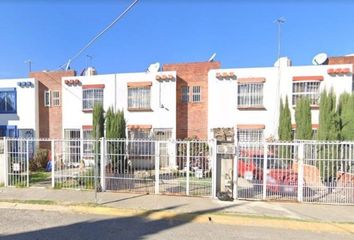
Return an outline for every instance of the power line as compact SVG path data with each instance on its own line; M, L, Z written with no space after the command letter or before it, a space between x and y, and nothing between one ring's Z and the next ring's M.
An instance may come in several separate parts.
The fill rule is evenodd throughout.
M71 62L75 60L77 58L88 48L100 37L107 31L115 24L127 14L139 0L134 0L116 19L100 32L93 38L82 48L78 51L75 55L68 59L67 63L64 64L60 66L61 70L66 64L66 69L67 71L70 66Z

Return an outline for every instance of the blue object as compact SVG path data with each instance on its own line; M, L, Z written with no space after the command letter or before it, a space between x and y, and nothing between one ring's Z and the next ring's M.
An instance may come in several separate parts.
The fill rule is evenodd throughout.
M50 159L47 163L46 170L47 172L51 172L52 170L52 162Z

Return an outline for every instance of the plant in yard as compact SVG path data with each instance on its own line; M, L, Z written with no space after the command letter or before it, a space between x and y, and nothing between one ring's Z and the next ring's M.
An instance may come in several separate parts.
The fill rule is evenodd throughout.
M36 149L34 157L29 162L29 170L33 171L42 170L40 169L45 169L48 161L48 151L47 149L43 149L39 148L37 149Z
M279 123L278 130L279 140L286 141L291 141L292 139L292 135L291 116L288 101L288 97L286 97L285 102L285 106L282 101L283 100L280 100L280 104Z
M101 104L95 104L93 110L93 131L92 135L94 139L99 139L103 137L104 135L104 123L105 121L104 116L104 112L103 105Z
M305 97L306 98L303 97L298 100L296 104L295 113L296 131L295 138L301 140L308 140L312 139L312 132L311 113L310 102L309 98Z
M126 139L125 129L126 131L126 121L124 115L124 111L122 110L114 111L113 107L110 107L107 112L106 117L106 139ZM116 173L123 173L127 170L128 166L126 156L125 158L126 145L125 141L117 140L119 141L107 141L107 149L111 157L111 166L108 168L111 169Z
M320 96L319 119L318 140L323 140L328 141L339 140L340 136L340 123L338 113L336 109L336 97L332 88L328 94L326 90L323 91ZM318 166L321 172L324 181L332 181L336 176L337 169L336 168L335 160L339 150L340 149L334 148L331 146L324 145L319 147L318 154L321 159L325 159L329 161L318 161Z
M354 140L354 94L344 93L342 94L341 94L339 99L338 106L339 123L340 133L340 139L343 140Z

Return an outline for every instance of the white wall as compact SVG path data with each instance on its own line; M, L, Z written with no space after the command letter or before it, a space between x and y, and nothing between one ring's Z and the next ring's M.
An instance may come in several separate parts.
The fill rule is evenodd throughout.
M21 79L4 79L0 80L0 88L16 88L17 100L17 114L0 114L0 125L15 125L19 129L31 129L35 130L35 136L38 137L38 85L37 81L33 78L25 78ZM18 86L18 82L31 82L33 87L22 87Z
M333 88L334 92L338 95L343 92L352 92L352 75L336 75L332 76L327 73L328 68L348 68L352 71L352 66L348 64L343 65L300 66L282 66L279 73L278 67L258 68L242 68L226 69L210 70L208 77L209 88L208 92L209 96L208 128L208 136L212 139L212 128L224 128L229 127L234 128L238 124L265 124L264 134L265 138L277 135L279 108L279 99L281 95L284 99L288 96L292 117L292 123L295 123L294 116L294 109L291 102L292 98L292 88L293 76L323 76L325 80L321 81L320 90ZM222 73L224 72L234 72L238 78L248 78L261 77L265 78L263 97L263 101L265 110L237 110L237 80L227 79L220 79L216 78L216 73ZM312 110L312 124L318 124L318 110ZM278 85L278 75L280 80Z
M176 72L170 72L148 73L144 72L142 73L130 73L86 76L68 77L62 78L62 83L63 89L62 93L63 129L74 128L81 129L83 125L92 125L92 113L84 113L82 110L82 86L69 86L65 84L65 80L78 79L83 85L96 84L104 84L104 109L107 110L110 106L114 106L118 109L124 109L125 117L127 121L127 125L152 125L153 128L172 128L172 138L176 137ZM128 93L127 82L145 82L152 82L151 91L151 112L133 112L127 111L128 99ZM174 75L173 80L165 80L160 82L156 80L156 74L161 75ZM161 103L165 108L160 107L159 98L160 88L161 86Z

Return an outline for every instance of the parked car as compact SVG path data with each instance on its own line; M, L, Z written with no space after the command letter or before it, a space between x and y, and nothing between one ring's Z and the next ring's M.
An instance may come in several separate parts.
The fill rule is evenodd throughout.
M267 186L266 184L267 191L274 193L297 193L298 175L292 168L291 164L281 159L276 158L273 154L269 153L267 157L267 161L266 178ZM245 151L240 153L238 161L238 176L250 181L261 183L263 183L264 161L265 158L262 151Z

